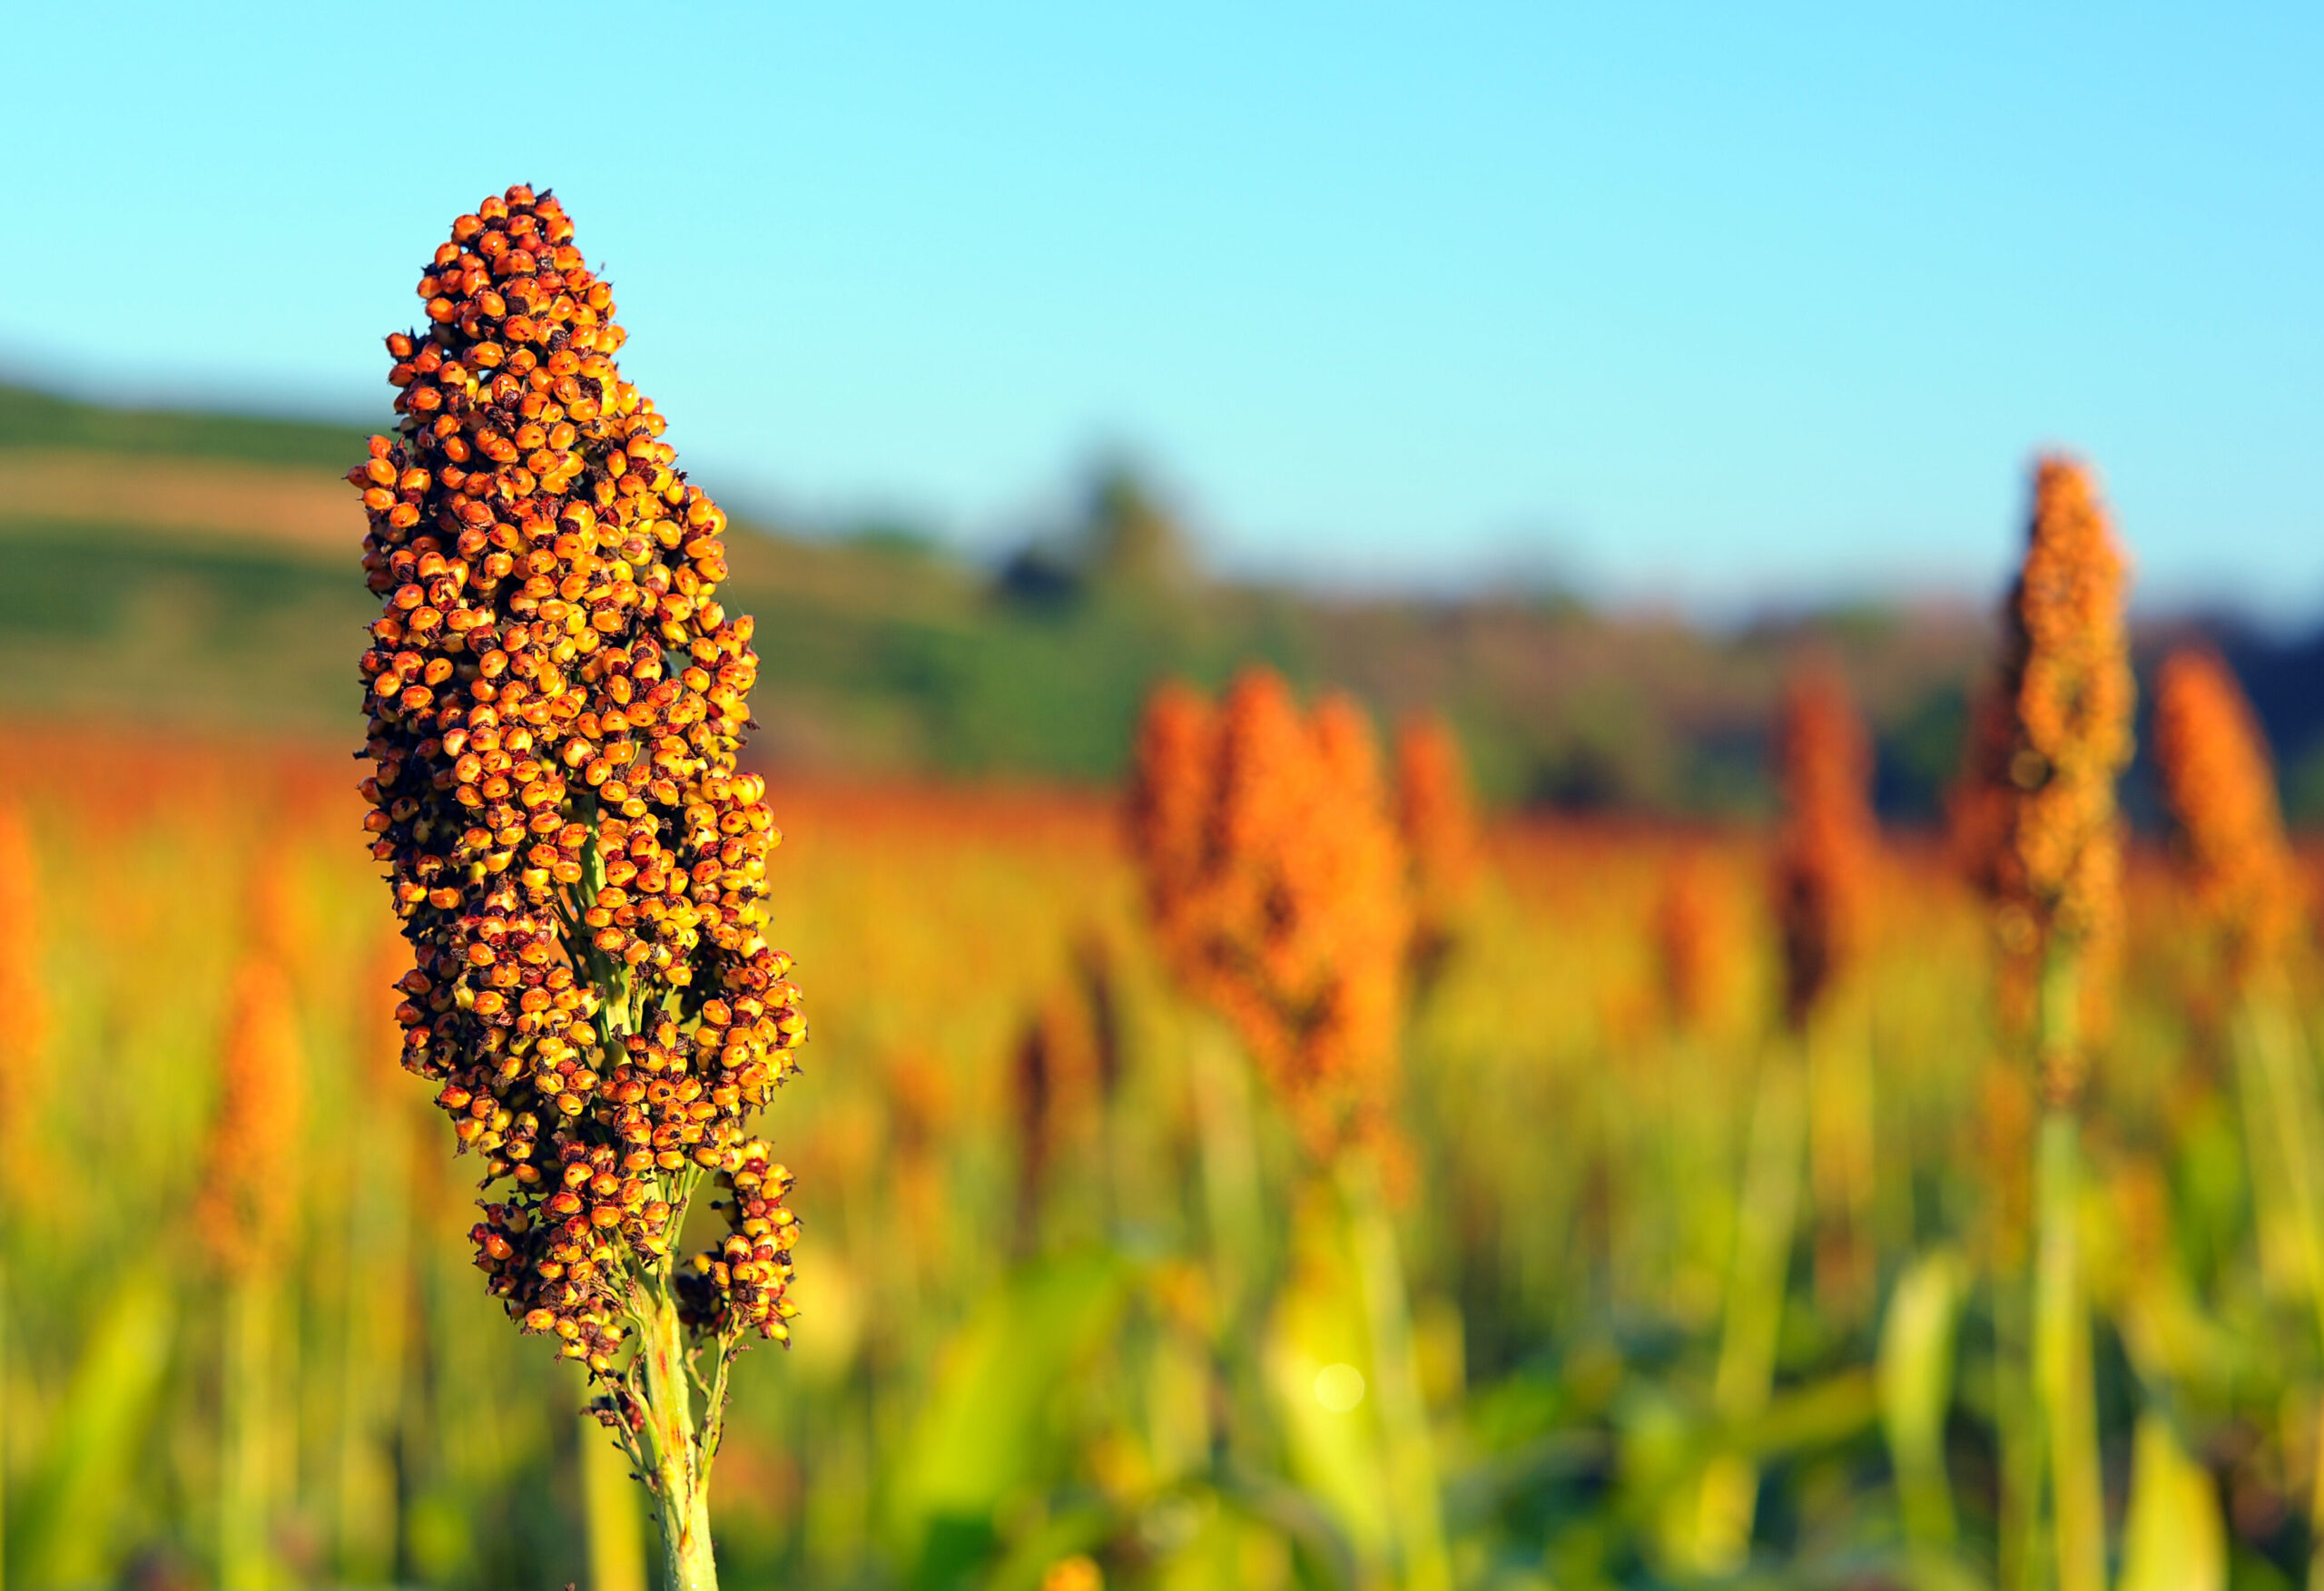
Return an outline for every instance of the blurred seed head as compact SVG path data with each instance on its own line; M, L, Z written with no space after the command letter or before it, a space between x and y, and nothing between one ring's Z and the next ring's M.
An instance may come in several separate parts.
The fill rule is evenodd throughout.
M1409 923L1403 857L1384 804L1376 743L1362 711L1348 698L1329 695L1304 714L1279 676L1256 667L1238 676L1216 711L1182 687L1165 687L1147 705L1128 800L1129 836L1163 949L1182 981L1235 1024L1315 1153L1327 1155L1352 1140L1387 1145Z
M221 1053L220 1090L195 1209L199 1232L214 1262L229 1274L241 1274L281 1263L290 1235L290 1218L297 1206L306 1061L290 983L276 961L256 955L243 963L232 984Z
M1875 886L1879 836L1869 797L1872 766L1871 743L1836 669L1821 663L1801 669L1788 683L1780 709L1776 744L1785 816L1774 869L1775 904L1784 954L1787 1016L1795 1026L1803 1025L1863 947Z
M1731 884L1703 845L1689 842L1674 852L1665 866L1649 927L1666 1014L1675 1029L1699 1036L1716 1029L1741 977L1746 949L1745 930Z
M2225 661L2207 648L2174 651L2165 661L2158 675L2153 724L2154 748L2167 806L2177 830L2180 860L2199 900L2226 937L2231 967L2240 976L2280 957L2299 921L2301 909L2297 869L2285 834L2272 766L2260 725Z
M1479 864L1479 837L1467 771L1457 737L1440 716L1426 714L1408 718L1399 728L1395 747L1395 792L1397 829L1408 859L1413 925L1412 958L1416 980L1429 982L1453 944L1460 918L1473 889Z
M2096 1028L2106 1020L2110 968L2120 943L2122 836L2114 785L2131 755L2134 692L2123 613L2128 572L2089 473L2072 459L2053 455L2037 464L2027 554L2004 612L2002 667L1974 715L1962 781L1953 801L1955 836L1971 876L1992 899L2004 962L2030 966L2048 945L2071 948L2083 961L2084 1026ZM2046 1064L2070 1071L2043 1080L2051 1098L2072 1098L2081 1086L2079 1052L2051 1056Z
M5 1196L19 1200L38 1186L38 1140L31 1126L45 1099L47 1047L52 1017L45 972L41 889L31 831L22 810L13 803L0 801L0 1161L6 1166Z

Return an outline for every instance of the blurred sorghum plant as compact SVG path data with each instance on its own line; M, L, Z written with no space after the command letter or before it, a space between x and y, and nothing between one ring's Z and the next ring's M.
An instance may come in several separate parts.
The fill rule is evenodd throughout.
M474 1230L478 1262L512 1317L587 1368L598 1411L655 1491L675 1585L711 1584L704 1486L719 1436L729 1360L748 1332L787 1342L793 1217L781 1203L791 1180L747 1124L790 1074L806 1030L788 960L763 935L767 853L777 841L760 779L735 767L756 669L752 619L723 608L724 514L675 469L663 418L614 363L624 339L608 288L586 269L560 202L520 185L458 219L420 276L427 329L388 338L399 423L350 475L370 516L363 566L386 607L360 662L370 710L368 826L416 958L401 981L405 1067L442 1085L438 1100L497 1191ZM673 1252L690 1198L705 1177L726 1191L724 1242L682 1262Z
M1313 1150L1326 1157L1350 1143L1393 1146L1386 1129L1394 1086L1408 927L1404 864L1386 807L1374 738L1360 709L1344 696L1327 696L1304 715L1279 676L1252 668L1235 682L1216 709L1183 686L1163 686L1149 702L1135 749L1128 823L1159 938L1179 979L1234 1023Z
M231 1277L269 1268L281 1257L297 1203L295 1165L303 1099L304 1057L290 985L277 964L261 956L245 961L235 977L228 1010L220 1075L220 1096L195 1210L201 1236L221 1271Z
M1665 1016L1672 1030L1702 1038L1717 1027L1741 977L1749 948L1730 883L1700 845L1689 843L1677 851L1666 864L1649 927Z
M0 803L0 1212L5 1212L14 1196L38 1185L32 1173L37 1148L30 1127L44 1091L43 1062L49 1025L48 990L42 966L41 901L33 840L23 812L13 804Z
M2230 968L2240 977L2277 959L2298 927L2301 913L2297 871L2287 838L2264 733L2234 675L2215 651L2194 646L2171 653L2158 673L2153 728L2156 759L2183 863L2200 901L2225 935Z
M1433 985L1458 936L1458 923L1473 889L1480 862L1480 838L1468 776L1459 741L1443 717L1428 712L1407 718L1399 727L1394 748L1396 826L1409 862L1412 923L1411 964L1416 986Z
M1785 817L1775 861L1774 900L1783 945L1787 1014L1796 1026L1804 1023L1861 948L1877 862L1878 830L1870 806L1872 746L1838 674L1827 664L1801 669L1787 684L1777 724L1777 753Z
M2052 455L2037 464L2026 554L2004 610L1999 674L1974 721L1955 821L1974 878L1993 900L2004 963L2004 1012L2030 991L2036 1083L2044 1106L2035 1150L2031 1330L2025 1362L2036 1418L2033 1433L2011 1439L2043 1455L2048 1473L2049 1531L2060 1591L2102 1591L2105 1582L2105 1524L2089 1327L2079 1251L2080 1118L2093 1033L2111 1016L2110 976L2122 936L2122 828L2114 786L2132 756L2134 692L2123 606L2129 572L2089 472L2074 460ZM2006 1527L2020 1552L2032 1528L2030 1512Z
M2103 972L2120 938L2122 840L2114 784L2130 759L2135 692L2122 608L2129 574L2088 471L2073 459L2053 456L2039 461L2026 555L2005 608L2000 674L1977 708L1955 809L1955 830L1974 879L1994 900L2004 955L2018 962L2070 960L2083 966L2076 1004L2084 1030L2101 1026L2109 1011ZM2078 1044L2054 1046L2043 1057L2043 1087L2055 1102L2077 1099L2083 1081Z

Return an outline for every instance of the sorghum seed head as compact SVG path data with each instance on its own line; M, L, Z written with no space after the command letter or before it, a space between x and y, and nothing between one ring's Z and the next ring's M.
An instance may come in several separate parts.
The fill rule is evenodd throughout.
M1441 716L1425 714L1407 718L1399 728L1395 744L1395 797L1397 830L1409 861L1413 927L1413 959L1416 969L1432 969L1452 943L1456 923L1474 885L1479 861L1478 827L1466 768L1457 737Z
M296 1161L303 1105L304 1055L290 985L276 962L260 956L244 963L232 986L221 1058L220 1092L196 1212L201 1235L222 1269L239 1274L276 1262L289 1234L289 1221L296 1203Z
M1952 804L1955 832L1974 878L1992 899L2004 960L2023 970L2046 945L2069 948L2083 961L2084 1022L2102 1021L2106 1005L2103 971L2120 938L2122 841L2114 786L2131 754L2134 691L2122 609L2128 572L2088 472L2071 459L2050 456L2037 465L2027 552L2004 612L2002 668L1975 711L1962 781ZM2044 1092L2055 1101L2077 1095L2081 1075L2076 1072L2044 1077ZM2080 1067L2080 1056L2059 1055L2044 1062L2051 1069Z
M1786 689L1777 726L1777 750L1785 817L1775 863L1775 903L1784 951L1787 1014L1795 1026L1802 1026L1861 946L1876 861L1877 829L1869 800L1871 745L1836 669L1818 663L1797 672Z
M36 1145L28 1129L44 1095L50 1010L43 958L41 895L33 836L22 811L13 804L0 804L0 1159L7 1169L10 1193L33 1184Z
M1728 879L1700 846L1689 844L1679 850L1667 864L1649 927L1668 1016L1675 1028L1699 1036L1713 1028L1738 975L1743 953L1740 925Z
M2174 652L2164 661L2158 678L2154 718L2155 751L2168 807L2178 830L2180 858L2201 901L2226 935L2231 967L2240 976L2275 958L2300 917L2295 867L2286 837L2272 769L2263 732L2233 674L2214 651L2190 648Z
M1128 797L1129 829L1160 938L1181 980L1235 1023L1316 1154L1327 1154L1354 1140L1387 1143L1408 928L1402 855L1384 801L1375 742L1362 712L1344 697L1327 697L1304 715L1279 677L1256 668L1241 674L1216 711L1180 687L1165 687L1148 705Z
M757 668L752 619L724 609L725 516L676 469L661 414L620 375L612 296L571 248L572 224L555 197L518 185L458 220L419 278L427 329L388 339L399 425L348 473L370 517L363 565L383 608L360 665L370 712L368 829L414 954L402 987L403 1066L435 1083L462 1148L484 1157L487 1184L508 1181L471 1233L491 1289L527 1330L549 1331L601 1376L618 1341L620 1257L658 1267L678 1235L665 1227L678 1183L704 1170L753 1182L763 1209L779 1195L745 1121L790 1075L806 1027L787 958L763 938L766 857L777 841L761 781L735 765ZM751 1329L778 1338L788 1252L775 1248L745 1276L689 1295L688 1318L704 1331ZM639 1197L596 1191L619 1167L641 1174Z

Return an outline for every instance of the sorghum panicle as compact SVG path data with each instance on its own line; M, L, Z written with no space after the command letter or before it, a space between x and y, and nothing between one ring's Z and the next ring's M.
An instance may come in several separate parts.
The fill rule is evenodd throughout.
M0 1125L16 1122L34 1085L34 1071L45 1043L49 1017L46 984L43 977L40 892L33 839L22 811L12 804L0 804Z
M661 1264L677 1238L670 1215L704 1174L724 1185L731 1235L678 1274L688 1326L703 1334L788 1337L789 1175L745 1124L789 1075L806 1028L788 961L762 933L767 852L777 840L761 779L735 768L756 670L752 620L723 607L725 516L676 469L661 414L622 377L614 357L624 342L608 287L586 267L559 201L518 185L458 219L419 280L427 329L388 338L399 423L350 475L370 517L363 564L385 606L361 664L371 715L369 827L416 959L402 979L405 1067L434 1081L463 1148L483 1156L487 1183L507 1182L474 1231L478 1263L512 1316L603 1378L613 1374L626 1268Z
M2176 650L2164 662L2158 676L2154 720L2155 751L2168 807L2178 830L2182 860L2204 908L2226 933L2231 967L2240 975L2279 956L2302 915L2294 861L2286 838L2271 762L2262 731L2232 673L2217 653L2204 647Z
M291 987L277 962L257 955L243 963L231 987L221 1062L221 1090L195 1209L200 1233L219 1267L231 1274L250 1274L279 1261L296 1204L297 1154L304 1100L305 1056Z
M1666 868L1649 927L1667 1014L1677 1029L1700 1036L1714 1027L1728 993L1737 980L1742 951L1735 909L1712 863L1699 847L1688 846L1672 858Z
M40 888L32 835L21 810L11 803L0 803L0 1163L5 1165L3 1199L34 1183L38 1144L29 1126L42 1102L50 1013L44 967Z
M2028 545L2020 575L2004 610L2001 670L1974 718L1954 819L1974 877L1994 900L2004 954L2023 967L2043 946L2065 946L2093 971L2108 963L2120 937L2122 842L2114 784L2130 759L2135 693L2122 612L2128 572L2089 474L2073 460L2051 456L2038 464ZM2083 1010L2086 1026L2104 1020L2106 978L2084 976ZM2082 1081L2075 1075L2044 1078L2044 1088L2054 1100L2073 1097Z
M1386 811L1375 744L1363 712L1344 697L1327 697L1304 716L1280 677L1256 668L1238 677L1216 712L1179 686L1157 692L1141 727L1129 800L1130 830L1161 938L1181 979L1235 1024L1314 1151L1326 1156L1352 1141L1391 1146L1388 1120L1403 998L1403 959L1408 928L1403 859Z
M1428 713L1409 718L1400 726L1395 744L1395 792L1397 828L1410 864L1416 962L1427 966L1451 943L1454 923L1474 883L1479 859L1479 835L1467 773L1458 740L1443 719Z
M1777 755L1785 818L1775 862L1775 899L1784 953L1787 1014L1795 1026L1803 1024L1862 945L1876 863L1877 829L1869 802L1872 747L1838 675L1827 665L1803 669L1787 685L1777 727Z
M1191 915L1206 864L1206 824L1212 798L1216 727L1213 706L1188 686L1170 681L1157 688L1147 703L1134 743L1126 812L1129 848L1140 864L1148 910L1165 950L1185 977L1193 974L1197 930Z

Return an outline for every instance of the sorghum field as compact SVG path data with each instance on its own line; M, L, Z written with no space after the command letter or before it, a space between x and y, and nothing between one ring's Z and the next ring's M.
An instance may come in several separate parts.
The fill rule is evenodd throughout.
M1864 925L1851 955L1796 1022L1776 832L1512 818L1464 840L1458 811L1410 817L1461 855L1437 873L1395 1033L1375 1204L1326 1171L1246 1036L1172 971L1113 796L777 780L769 929L810 991L813 1036L766 1127L796 1179L793 1346L744 1355L712 1493L721 1566L734 1586L1965 1586L2032 1584L2056 1548L2028 1367L2041 1085L1994 912L1932 836L1856 834L1846 853ZM287 742L21 727L0 735L0 1115L5 1126L6 1565L11 1585L644 1586L652 1528L569 1364L511 1329L471 1262L477 1166L397 1057L398 940L360 829L352 763ZM2319 1479L2316 979L2307 916L2283 926L2279 981L2238 980L2230 920L2190 879L2184 846L2132 850L2112 967L2092 977L2082 1180L2073 1197L2105 1551L2120 1586L2300 1585ZM1375 1298L1384 1232L1410 1307Z

